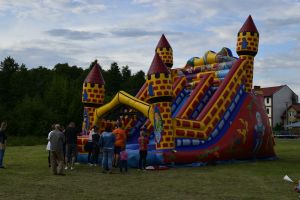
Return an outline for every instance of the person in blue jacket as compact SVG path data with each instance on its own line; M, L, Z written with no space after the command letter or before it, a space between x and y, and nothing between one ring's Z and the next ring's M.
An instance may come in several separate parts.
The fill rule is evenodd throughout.
M112 133L112 129L110 125L107 125L104 132L101 135L99 141L99 146L102 150L103 154L102 165L102 172L105 173L107 172L111 174L112 172L112 163L114 152L115 135Z

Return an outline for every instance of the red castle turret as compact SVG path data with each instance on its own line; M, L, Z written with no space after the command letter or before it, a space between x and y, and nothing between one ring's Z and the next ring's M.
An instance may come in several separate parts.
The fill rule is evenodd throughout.
M259 34L251 16L250 14L249 16L241 28L238 33L237 43L237 47L236 51L239 56L244 59L247 60L247 65L245 65L246 77L245 81L246 89L247 92L250 92L252 88L253 76L253 70L254 58L258 51L259 38Z
M83 84L82 99L83 104L84 102L84 117L83 128L83 132L87 132L90 128L90 127L94 122L94 113L95 109L103 104L105 95L105 87L104 89L105 82L102 76L100 66L97 62L97 60L96 60L94 65L91 71L90 71Z
M167 67L172 68L173 64L173 53L172 48L166 38L164 34L163 33L159 41L155 50L155 52L159 55L161 59Z
M148 96L148 102L152 104L155 108L154 131L157 129L163 130L159 133L155 133L156 145L157 149L167 149L174 148L174 139L173 132L171 111L172 97L172 80L170 72L167 67L163 62L157 52L154 57L148 72L147 74Z

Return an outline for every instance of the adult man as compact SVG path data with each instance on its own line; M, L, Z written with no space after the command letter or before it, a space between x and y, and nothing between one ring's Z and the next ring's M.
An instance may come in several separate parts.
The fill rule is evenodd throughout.
M99 141L99 145L101 149L102 147L103 152L102 167L103 173L107 172L108 170L108 173L112 173L112 164L113 154L114 150L115 136L112 132L112 129L110 125L108 124L105 129L105 130L101 135Z
M78 130L75 126L75 124L74 122L70 122L66 130L65 129L66 143L66 151L67 161L67 165L65 169L68 169L69 166L72 171L74 168L74 163L76 159L77 153L77 135L79 135L79 131Z
M64 164L64 160L63 145L65 141L65 139L64 135L60 130L60 125L56 123L55 128L49 138L51 146L50 145L51 168L54 175L65 175L63 170Z

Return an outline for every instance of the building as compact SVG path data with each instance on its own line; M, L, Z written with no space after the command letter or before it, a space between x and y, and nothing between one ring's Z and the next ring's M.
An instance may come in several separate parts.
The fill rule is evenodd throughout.
M298 96L286 85L280 85L282 86L269 87L261 88L264 98L264 102L266 107L266 111L269 118L269 121L272 128L276 127L276 125L284 125L286 124L286 120L284 121L282 120L282 116L285 111L293 104L297 104L298 102Z
M300 105L298 102L297 104L293 104L288 107L287 112L284 112L282 115L282 121L286 123L283 124L286 125L287 122L287 125L297 122L300 122Z

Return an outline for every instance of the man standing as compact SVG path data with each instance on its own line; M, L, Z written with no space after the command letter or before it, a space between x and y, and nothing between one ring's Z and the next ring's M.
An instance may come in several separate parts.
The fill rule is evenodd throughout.
M70 122L66 130L65 129L66 143L66 151L67 161L67 165L65 169L68 169L69 166L72 171L74 168L74 163L76 159L77 153L77 135L79 135L79 131L78 130L75 126L75 124L74 122Z
M5 133L6 127L7 127L7 123L6 122L2 122L0 128L0 169L3 169L4 168L3 164L3 160L6 146L7 137Z
M64 164L64 160L63 145L65 141L65 139L64 135L60 130L60 125L56 123L55 128L49 138L51 146L50 145L51 157L51 168L54 175L65 175L63 171Z
M107 125L104 132L101 135L99 141L99 145L101 149L102 147L103 152L102 167L103 173L107 172L111 174L112 172L112 164L113 154L114 150L115 136L112 132L112 129L110 125Z

